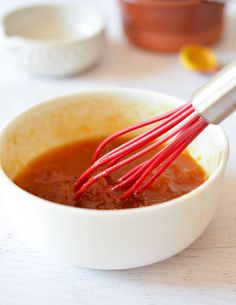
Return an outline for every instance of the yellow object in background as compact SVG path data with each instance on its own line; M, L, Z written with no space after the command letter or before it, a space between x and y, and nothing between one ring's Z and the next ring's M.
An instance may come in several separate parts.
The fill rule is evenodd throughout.
M210 49L206 47L198 45L188 45L183 47L182 47L179 54L181 63L182 63L184 67L188 69L193 71L197 71L201 72L208 73L216 72L219 68L219 66L215 55L213 51Z

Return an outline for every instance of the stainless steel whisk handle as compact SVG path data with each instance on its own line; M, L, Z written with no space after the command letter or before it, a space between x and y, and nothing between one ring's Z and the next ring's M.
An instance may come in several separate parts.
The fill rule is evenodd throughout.
M231 113L236 110L236 62L234 62L227 66L218 73L208 82L193 94L192 103L202 118L203 118L208 122L214 124L218 124Z

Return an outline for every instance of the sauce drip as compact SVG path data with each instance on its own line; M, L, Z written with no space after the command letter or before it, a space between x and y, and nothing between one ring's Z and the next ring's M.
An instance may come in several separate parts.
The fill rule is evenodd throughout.
M110 189L115 183L116 179L127 172L128 169L153 155L152 153L115 172L108 177L101 179L90 187L77 202L74 198L73 187L75 181L91 164L92 156L96 148L102 139L92 139L81 142L74 143L51 150L34 160L15 178L14 182L23 189L37 196L57 203L84 208L95 209L122 209L146 206L164 202L182 195L189 192L199 186L207 179L207 175L203 170L190 155L187 151L183 152L161 176L142 194L134 197L134 196L125 201L121 201L117 200L117 194ZM124 143L124 140L120 139L109 145L108 151Z

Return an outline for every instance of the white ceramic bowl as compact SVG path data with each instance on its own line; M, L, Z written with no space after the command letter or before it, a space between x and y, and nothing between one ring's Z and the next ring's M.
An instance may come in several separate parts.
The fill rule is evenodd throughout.
M51 148L71 142L95 136L105 136L123 127L151 117L179 105L180 101L172 97L158 93L136 90L115 89L83 92L70 96L61 97L39 104L13 119L3 129L0 136L0 188L6 211L18 231L33 245L47 254L69 263L85 267L101 269L121 269L142 266L163 260L179 252L191 244L206 228L213 216L220 197L223 174L227 161L229 148L226 136L220 127L210 126L193 142L189 149L191 153L210 175L209 179L199 187L191 192L178 198L164 203L146 207L121 210L93 210L64 206L44 200L28 193L15 185L12 181L17 174L30 161L40 154Z
M92 66L102 55L104 47L104 38L105 26L103 18L91 7L81 3L75 6L59 5L44 5L21 8L13 11L4 16L1 23L1 43L5 48L5 54L11 63L32 73L47 76L66 76L80 72Z

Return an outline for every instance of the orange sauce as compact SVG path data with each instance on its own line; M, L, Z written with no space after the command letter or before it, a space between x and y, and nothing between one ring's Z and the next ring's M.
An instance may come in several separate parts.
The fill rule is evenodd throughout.
M163 202L180 196L191 191L200 185L207 179L207 175L203 170L190 155L187 151L183 152L172 164L143 194L132 197L125 201L121 201L117 200L117 195L110 187L114 185L117 178L131 168L141 161L135 161L130 165L117 171L106 178L101 179L93 185L83 194L79 200L75 200L73 190L74 181L91 165L91 159L93 154L101 139L93 139L82 142L74 143L51 150L34 160L16 177L14 182L23 189L37 196L57 203L84 208L95 209L121 209L147 206ZM118 145L124 143L124 140L116 140L114 143L109 145L108 150L112 149ZM144 160L150 157L150 154L143 158Z

